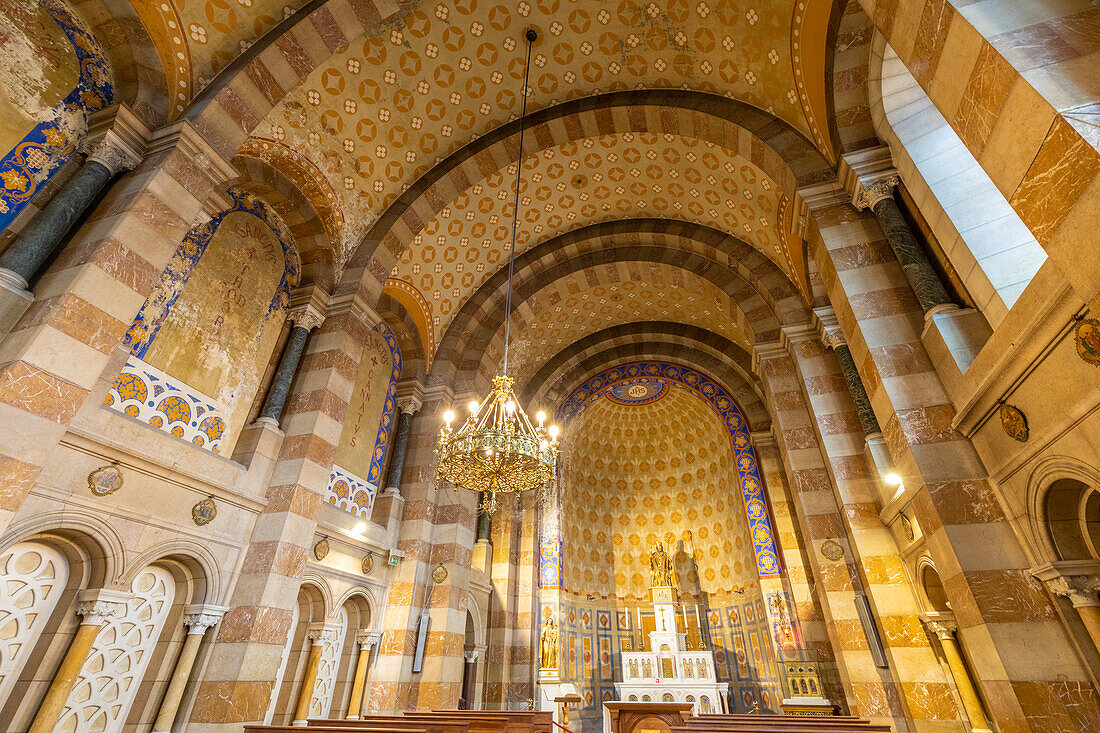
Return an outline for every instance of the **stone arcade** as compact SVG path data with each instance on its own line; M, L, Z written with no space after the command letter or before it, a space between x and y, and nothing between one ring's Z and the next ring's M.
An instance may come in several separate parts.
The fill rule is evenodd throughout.
M1100 8L1089 0L0 0L0 730L16 733L283 733L314 720L420 733L531 733L653 730L704 733L790 727L795 713L813 730L1080 733L1100 721L1100 253ZM478 513L484 497L439 480L436 449L448 411L463 425L502 373L515 382L503 422L542 413L562 431L550 482Z

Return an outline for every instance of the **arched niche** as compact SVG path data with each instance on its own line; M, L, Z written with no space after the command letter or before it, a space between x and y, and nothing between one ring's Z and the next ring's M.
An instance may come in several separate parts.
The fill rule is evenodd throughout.
M72 155L87 132L87 115L111 105L114 95L112 73L106 55L90 30L69 4L61 0L13 0L0 5L0 28L4 28L5 38L0 50L0 156L0 230L7 228L48 180Z
M291 287L298 281L299 262L293 238L279 217L261 200L247 192L229 189L231 205L204 224L192 228L183 239L123 340L132 353L105 400L105 405L201 447L229 456L257 394L257 390L283 327Z
M312 582L302 582L292 614L288 633L268 710L264 720L265 724L288 725L292 722L307 663L312 642L309 632L311 626L324 622L329 598L326 588Z
M368 520L378 492L395 417L397 384L402 372L402 359L396 336L384 321L378 323L367 335L330 477L326 500L339 508Z
M1055 553L1055 560L1062 561L1085 560L1100 560L1097 550L1100 545L1100 493L1093 487L1075 478L1060 478L1052 483L1046 491L1043 502L1047 537Z

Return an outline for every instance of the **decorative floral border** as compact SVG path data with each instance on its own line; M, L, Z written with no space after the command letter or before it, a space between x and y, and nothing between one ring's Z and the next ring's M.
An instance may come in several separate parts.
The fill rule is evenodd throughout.
M616 386L635 381L646 382L658 381L683 388L699 396L715 410L726 426L730 436L760 577L774 577L782 574L754 450L751 445L747 423L741 410L731 395L715 381L687 367L659 362L645 361L610 369L588 380L567 399L559 413L559 419L564 425L598 398ZM540 549L540 582L543 587L561 587L561 537L557 538L555 550L553 538L547 537ZM545 568L548 563L556 567Z
M385 457L394 421L394 414L396 410L396 401L397 383L401 376L402 370L402 358L396 336L384 321L380 321L373 330L383 336L390 350L391 356L391 374L381 417L379 429L368 474L367 480L377 485L381 478L382 465Z
M62 0L39 0L40 4L61 28L75 51L79 68L79 77L73 89L55 108L47 120L38 124L11 150L0 159L0 229L7 227L47 180L75 151L78 140L69 138L72 133L82 136L86 131L88 114L111 105L114 94L108 60L92 33ZM80 131L66 130L65 120L79 121Z

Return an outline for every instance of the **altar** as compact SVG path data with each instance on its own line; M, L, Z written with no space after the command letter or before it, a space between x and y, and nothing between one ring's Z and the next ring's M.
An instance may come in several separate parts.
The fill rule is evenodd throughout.
M672 582L671 566L662 548L659 544L652 556L654 585L649 591L654 612L655 630L649 633L649 650L621 652L622 682L614 684L620 700L630 702L675 702L692 704L692 715L727 712L728 683L717 681L712 651L703 649L689 650L686 631L680 632L677 627L678 593Z

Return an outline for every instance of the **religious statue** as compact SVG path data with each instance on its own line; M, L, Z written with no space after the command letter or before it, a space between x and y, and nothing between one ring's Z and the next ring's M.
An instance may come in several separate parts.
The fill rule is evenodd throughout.
M674 585L673 573L671 560L665 551L661 542L658 542L650 556L651 572L651 585L654 587L665 587Z
M557 669L558 665L558 631L554 625L553 617L548 617L540 633L539 642L539 652L540 668L545 669Z

